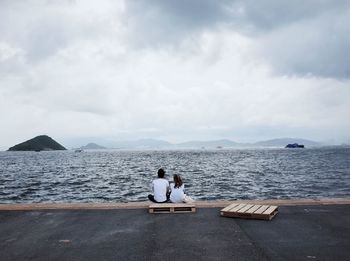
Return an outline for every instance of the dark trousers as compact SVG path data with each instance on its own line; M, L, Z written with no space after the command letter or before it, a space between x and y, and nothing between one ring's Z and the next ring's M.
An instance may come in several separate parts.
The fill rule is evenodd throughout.
M167 195L167 200L162 202L158 202L154 199L154 195L150 194L148 195L148 199L153 202L156 203L167 203L169 201L170 197L170 193L168 194Z

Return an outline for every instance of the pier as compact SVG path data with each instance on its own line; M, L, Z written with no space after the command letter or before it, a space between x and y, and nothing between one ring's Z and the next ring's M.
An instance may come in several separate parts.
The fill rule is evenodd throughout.
M147 208L150 202L63 204L0 204L0 248L1 260L350 260L350 198L335 199L266 200L262 201L206 201L196 202L197 212L192 214L149 214ZM271 221L241 219L220 217L220 209L233 202L257 203L279 205L279 214Z

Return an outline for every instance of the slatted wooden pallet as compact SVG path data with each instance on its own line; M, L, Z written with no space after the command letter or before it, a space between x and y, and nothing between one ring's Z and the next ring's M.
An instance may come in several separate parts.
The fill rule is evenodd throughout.
M196 208L195 205L191 204L179 203L165 203L159 204L155 203L150 205L149 206L149 213L192 213L196 212Z
M256 219L271 220L278 212L278 206L264 205L244 204L240 204L234 203L224 208L220 211L221 215L221 216L228 217L234 217L243 218Z

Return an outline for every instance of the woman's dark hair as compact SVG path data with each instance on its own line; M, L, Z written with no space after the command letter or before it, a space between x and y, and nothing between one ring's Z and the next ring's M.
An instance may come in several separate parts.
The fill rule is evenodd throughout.
M180 175L175 174L173 177L174 181L175 185L174 183L174 188L180 188L182 186L183 182L180 176Z
M165 174L165 172L161 167L158 171L158 178L164 178Z

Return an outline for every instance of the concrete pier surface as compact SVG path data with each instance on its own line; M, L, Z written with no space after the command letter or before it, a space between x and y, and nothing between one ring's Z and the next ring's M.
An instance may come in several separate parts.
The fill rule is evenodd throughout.
M239 219L221 217L219 202L197 202L198 206L197 212L193 214L148 214L147 209L148 202L142 203L144 207L136 206L113 207L95 208L68 208L69 204L46 208L39 204L37 208L27 208L11 205L0 204L0 260L350 260L350 204L348 199L333 200L333 204L330 199L326 202L322 201L307 204L300 201L293 204L279 204L279 214L271 221Z

